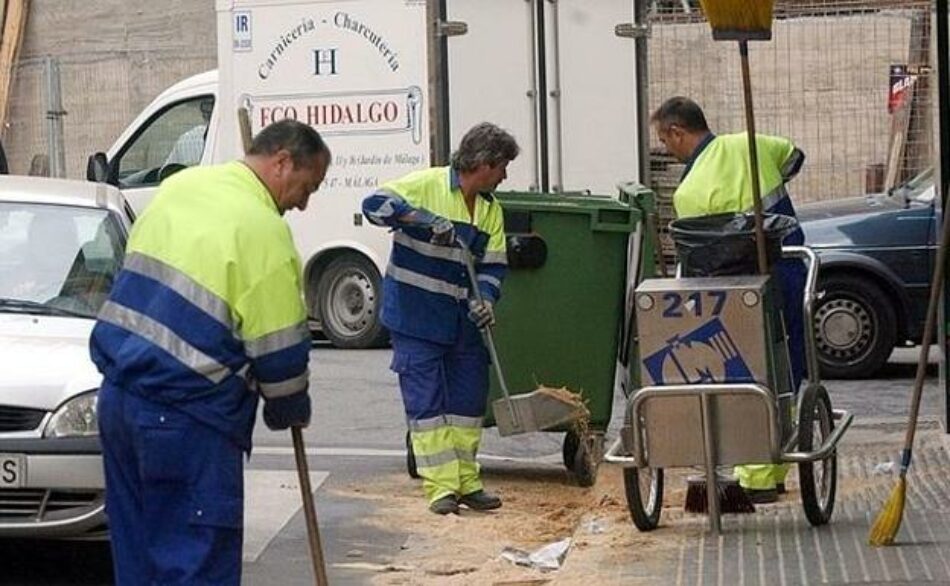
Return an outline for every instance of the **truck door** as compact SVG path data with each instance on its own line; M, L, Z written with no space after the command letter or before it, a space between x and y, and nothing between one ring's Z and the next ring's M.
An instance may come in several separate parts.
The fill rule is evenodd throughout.
M509 168L509 178L503 189L535 191L588 191L612 196L619 181L640 179L637 80L635 44L614 34L616 25L634 20L633 0L599 0L595 3L582 0L530 0L524 3L507 0L446 0L445 19L467 23L467 33L447 39L449 134L454 146L469 127L483 120L493 121L516 135L523 153Z

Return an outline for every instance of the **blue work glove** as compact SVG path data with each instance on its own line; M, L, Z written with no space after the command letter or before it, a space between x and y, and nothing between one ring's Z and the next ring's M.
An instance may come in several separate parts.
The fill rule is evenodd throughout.
M305 427L309 424L311 416L311 401L307 390L286 396L270 399L265 399L263 410L263 418L265 423L270 430L283 430L293 426Z
M486 300L479 301L475 299L470 299L468 303L469 309L468 318L480 329L494 325L495 321L492 304Z

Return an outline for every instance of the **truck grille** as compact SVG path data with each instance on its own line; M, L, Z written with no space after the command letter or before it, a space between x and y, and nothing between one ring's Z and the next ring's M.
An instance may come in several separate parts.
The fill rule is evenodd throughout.
M87 491L80 492L56 490L32 489L0 489L0 522L7 521L42 521L51 516L55 517L59 513L63 513L71 509L86 508L96 504L101 498L101 492Z
M0 405L0 432L30 431L35 429L39 426L47 412L43 410L4 406Z

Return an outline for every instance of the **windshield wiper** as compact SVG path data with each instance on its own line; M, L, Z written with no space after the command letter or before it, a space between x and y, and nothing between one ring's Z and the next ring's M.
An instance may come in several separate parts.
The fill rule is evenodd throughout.
M47 315L56 315L85 318L90 319L96 316L49 305L43 303L29 300L5 298L0 298L0 310L18 310L27 313L37 313Z

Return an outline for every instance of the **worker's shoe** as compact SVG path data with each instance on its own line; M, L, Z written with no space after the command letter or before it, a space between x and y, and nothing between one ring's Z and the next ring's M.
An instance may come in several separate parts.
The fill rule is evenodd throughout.
M441 515L455 514L459 514L459 506L458 501L455 495L447 495L432 502L429 506L429 510L434 513Z
M484 511L496 509L502 507L502 502L500 498L483 490L479 490L463 496L459 497L459 503L464 505L473 510Z
M768 504L778 502L778 492L776 488L766 489L755 489L743 488L750 501L755 504Z

